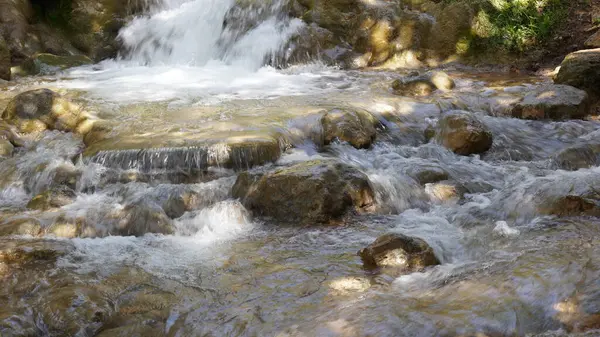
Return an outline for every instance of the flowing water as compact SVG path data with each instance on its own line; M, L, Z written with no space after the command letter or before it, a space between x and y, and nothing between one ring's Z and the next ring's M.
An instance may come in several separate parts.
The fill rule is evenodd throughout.
M303 24L280 14L284 3L277 0L241 8L229 0L164 0L145 16L136 19L120 32L126 48L120 58L50 77L24 80L2 92L4 98L33 87L50 87L79 99L100 117L116 121L114 141L91 159L82 157L83 141L71 134L54 131L26 139L25 147L0 163L0 210L5 224L21 219L36 219L43 229L0 238L0 303L0 336L527 336L598 336L600 332L565 332L600 313L600 227L596 217L550 215L544 209L558 197L596 188L600 177L600 167L570 171L557 170L553 155L570 146L594 142L600 128L598 121L528 121L504 117L506 106L548 79L485 73L463 68L447 69L457 82L456 90L423 99L395 96L388 90L390 81L402 74L382 71L344 71L315 64L293 66L280 70L264 65L286 53L286 42ZM284 154L274 163L252 168L259 172L316 158L335 158L365 171L376 190L378 213L350 217L339 226L289 227L254 217L229 195L238 171L215 165L197 174L188 148L161 148L182 138L199 142L240 133L264 135L273 132L285 135ZM424 238L443 264L404 276L365 272L356 252L389 231ZM461 157L434 143L428 143L422 133L444 111L458 108L473 110L494 133L494 147L482 156ZM358 150L343 142L319 149L311 135L318 127L320 111L334 107L364 108L379 117L385 127L371 149ZM164 208L176 230L169 235L120 236L120 216L141 205L152 210ZM27 210L27 201L65 177L78 193L74 203L45 211ZM466 191L464 197L445 197L435 184L419 185L410 172L425 168L442 169ZM145 166L128 151L110 152L130 145L134 136L150 144ZM194 197L185 210L176 203L187 195ZM143 224L148 215L132 212Z

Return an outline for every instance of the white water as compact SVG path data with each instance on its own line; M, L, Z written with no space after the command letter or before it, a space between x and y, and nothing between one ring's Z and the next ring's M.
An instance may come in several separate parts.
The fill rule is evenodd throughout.
M283 71L279 71L269 66L269 62L286 53L286 44L304 24L301 20L289 18L281 13L284 1L278 0L246 8L234 7L234 0L162 0L160 4L151 9L150 15L136 18L119 33L125 49L118 60L109 60L93 66L81 67L68 72L68 79L59 83L63 88L88 90L92 96L105 100L122 103L175 100L181 103L200 102L209 104L230 99L262 99L288 95L310 94L340 87L348 88L347 84L318 83L322 75L334 75L332 70L321 67L309 67ZM229 14L231 23L224 24Z

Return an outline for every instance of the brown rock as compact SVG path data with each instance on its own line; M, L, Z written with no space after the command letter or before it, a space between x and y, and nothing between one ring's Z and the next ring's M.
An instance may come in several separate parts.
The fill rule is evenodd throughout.
M490 149L493 141L492 134L487 127L472 114L464 111L451 111L444 114L438 122L436 129L435 141L454 152L460 155L480 154Z
M339 109L335 109L328 112L322 117L321 122L323 128L324 140L326 145L337 139L338 140L350 143L355 148L361 149L370 147L376 137L376 127L380 122L368 112L359 110L353 111Z
M584 90L596 101L600 96L600 49L591 49L578 51L567 55L561 64L560 69L554 80L555 83L569 85L579 89Z
M589 112L590 106L589 97L585 91L566 85L548 85L537 89L532 92L527 94L522 101L515 106L512 111L513 117L527 119L551 119L555 120L581 118L585 117Z
M76 198L76 193L71 189L65 186L55 186L44 192L39 194L30 200L28 204L27 203L27 208L31 209L40 210L47 210L53 208L59 208L73 203Z
M361 258L365 268L370 269L390 267L397 268L407 271L418 271L428 266L441 264L435 255L432 248L422 239L411 237L401 234L394 233L392 234L386 234L378 238L371 244L367 247L359 251L358 254Z
M232 190L233 198L240 198L245 207L256 215L271 217L279 222L295 224L305 224L328 223L341 217L350 211L363 212L371 210L374 205L374 194L371 184L366 175L351 166L330 160L313 160L270 172L261 177L257 177L245 172L240 174Z
M78 124L87 118L81 107L71 102L57 93L47 89L39 89L21 93L12 99L2 114L2 118L9 123L15 125L21 132L28 133L40 132L49 129L71 132L75 131Z
M7 81L11 79L11 62L10 51L7 44L1 34L0 37L0 80L7 80Z

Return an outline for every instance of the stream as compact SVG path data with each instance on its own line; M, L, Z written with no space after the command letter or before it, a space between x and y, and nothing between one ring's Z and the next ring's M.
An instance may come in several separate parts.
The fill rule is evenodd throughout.
M0 163L0 222L5 224L21 219L36 219L42 232L0 236L0 336L414 336L599 336L600 330L584 331L585 319L600 320L600 227L596 216L556 215L542 210L556 198L600 183L599 166L570 171L556 167L555 156L568 147L596 142L600 124L597 120L534 121L510 118L509 107L530 91L551 81L548 77L510 74L495 68L478 69L454 64L443 68L456 82L456 88L449 92L437 91L426 97L399 96L390 91L390 83L412 70L342 70L315 62L278 69L264 64L285 49L285 43L303 23L278 16L280 1L249 10L244 17L256 21L252 28L220 25L235 1L209 0L164 0L145 16L135 19L121 31L125 51L119 59L71 69L57 74L23 78L0 88L0 109L18 92L45 87L77 100L98 117L113 122L111 138L86 149L80 136L53 130L24 138L26 145ZM378 210L368 214L352 214L336 225L292 226L252 215L230 192L240 171L263 172L321 158L333 158L363 171L373 186ZM402 276L364 270L357 252L383 234L392 232L422 238L432 247L441 264ZM276 161L252 167L198 166L192 150L214 139L269 138L274 134L287 141ZM493 134L493 148L481 155L461 156L426 138L423 132L445 112L456 109L473 111ZM322 147L314 141L321 113L334 108L365 109L381 122L376 141L369 149L357 149L341 141ZM139 204L165 209L175 230L172 234L118 235L115 215ZM61 173L70 177L77 197L71 204L43 211L27 209L28 200L55 183ZM415 170L442 170L464 193L447 196L435 183L420 184L414 176ZM35 256L22 263L9 262L14 251ZM193 195L192 206L184 209L170 201ZM147 150L147 159L139 159L139 145ZM143 213L133 213L145 222Z

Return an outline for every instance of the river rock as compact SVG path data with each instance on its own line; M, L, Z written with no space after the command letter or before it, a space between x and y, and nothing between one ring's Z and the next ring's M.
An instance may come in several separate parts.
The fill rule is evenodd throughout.
M59 208L70 204L74 202L77 196L75 192L71 189L65 186L57 186L51 188L44 192L37 195L29 201L26 207L30 209L41 210L47 210L53 208Z
M0 79L7 81L11 79L11 62L10 51L6 42L0 34Z
M329 111L322 117L321 121L324 137L324 142L326 145L336 140L347 142L357 149L369 148L376 137L376 127L380 122L368 112L360 110L352 110L334 109Z
M597 31L588 38L584 43L585 47L590 48L600 48L600 30L598 31Z
M589 113L590 105L588 94L584 91L567 85L548 85L537 89L527 94L522 101L515 106L512 111L513 117L527 119L550 119L557 120L579 118L583 118Z
M114 235L129 236L142 236L148 233L171 234L175 232L170 219L161 207L152 203L136 202L126 206L121 210L116 212L112 217L117 220L116 225L110 230L110 234Z
M584 168L588 168L599 165L600 144L577 144L564 149L552 157L554 167L566 170L571 170L573 171Z
M472 114L468 112L455 110L445 113L442 118L438 121L436 128L434 140L438 143L457 154L461 155L480 154L485 152L491 148L493 140L492 134L488 128Z
M410 79L400 80L399 79L392 82L392 87L394 94L398 95L407 96L427 96L432 94L435 89L435 85L426 79L418 78L414 78Z
M554 80L555 83L569 85L585 91L596 101L600 96L600 49L591 49L578 51L567 55L561 64L560 69Z
M440 203L450 202L454 202L458 201L463 198L464 194L468 192L467 188L455 181L446 180L433 183L430 183L425 186L425 191L432 201Z
M407 174L415 180L421 185L424 185L429 183L433 183L445 180L449 178L449 173L440 167L435 165L414 165L407 170Z
M372 269L389 267L398 268L407 271L418 271L428 266L439 265L440 263L433 250L425 241L419 238L412 237L397 233L391 233L378 237L375 241L365 248L360 250L358 254L362 259L364 267L368 269Z
M374 206L374 193L368 177L357 169L348 165L331 160L313 160L273 171L261 176L245 172L240 174L232 189L232 197L241 199L244 206L256 215L270 217L279 222L294 224L307 224L328 223L341 217L349 211L364 212L371 210Z
M53 74L59 71L74 67L76 67L94 63L91 59L83 55L60 56L46 53L39 53L32 56L23 63L20 67L22 71L22 75L51 74Z
M165 212L169 217L173 219L181 217L185 213L194 210L198 204L200 196L198 192L191 189L187 189L183 187L177 190L172 190L169 196L162 203L162 207Z
M41 234L42 230L41 224L37 219L31 218L18 218L16 219L11 219L4 223L0 225L0 236L19 235L26 235L37 236Z
M395 80L392 84L392 88L395 94L402 95L427 96L437 89L437 90L446 91L452 90L455 86L455 82L447 73L440 71L431 71L421 75L409 76L408 78Z
M0 238L0 262L9 263L24 263L32 261L41 261L39 260L53 261L71 251L73 248L72 244L67 241L61 240L24 239L6 238Z
M2 118L9 123L16 126L20 132L27 133L41 132L47 129L53 129L70 132L75 131L78 124L88 117L81 107L58 94L48 89L38 89L19 94L11 100L2 115Z
M0 139L0 157L8 157L12 156L14 149L14 147L11 142L5 139Z
M0 120L0 139L6 140L10 142L14 147L20 147L25 145L24 141L17 134L14 130L14 126L12 126L5 121L4 120Z

